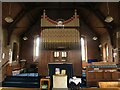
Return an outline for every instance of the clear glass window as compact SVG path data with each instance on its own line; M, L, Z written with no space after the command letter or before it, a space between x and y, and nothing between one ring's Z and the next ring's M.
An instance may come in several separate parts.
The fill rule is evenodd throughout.
M65 51L63 52L62 53L62 57L67 57L67 53Z
M39 56L40 46L40 37L38 36L37 35L34 39L34 60L35 62L38 56Z
M82 61L87 61L87 44L85 38L86 37L81 37L81 49Z
M54 52L54 57L59 57L59 52L55 51L57 52Z

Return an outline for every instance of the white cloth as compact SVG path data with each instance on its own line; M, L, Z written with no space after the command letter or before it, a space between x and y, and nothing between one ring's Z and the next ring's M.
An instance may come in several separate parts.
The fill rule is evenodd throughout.
M81 78L74 78L76 79L70 78L69 81L69 83L73 82L74 83L77 85L79 83L81 83Z
M53 88L63 88L67 88L67 75L53 75ZM59 90L60 89L58 89L58 90Z

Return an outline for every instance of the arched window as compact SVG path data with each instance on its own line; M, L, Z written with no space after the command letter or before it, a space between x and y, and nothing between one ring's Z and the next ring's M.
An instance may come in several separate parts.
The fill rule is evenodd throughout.
M34 38L34 49L33 56L33 60L36 61L40 53L40 38L41 37L37 36Z
M81 36L81 51L82 61L87 61L87 45L86 38L83 36Z
M12 57L12 61L17 61L18 51L18 46L16 42L14 42L13 45L13 52Z

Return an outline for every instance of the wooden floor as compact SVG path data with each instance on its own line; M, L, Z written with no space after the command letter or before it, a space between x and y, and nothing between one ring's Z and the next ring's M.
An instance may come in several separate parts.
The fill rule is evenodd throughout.
M0 87L0 90L40 90L40 88L20 88L8 87ZM81 88L78 90L120 90L120 88ZM65 90L63 89L52 89L55 90ZM75 90L73 89L64 89L67 90Z

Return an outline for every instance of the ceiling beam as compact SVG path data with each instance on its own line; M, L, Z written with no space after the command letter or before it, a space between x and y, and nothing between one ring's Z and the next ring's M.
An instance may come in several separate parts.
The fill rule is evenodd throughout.
M33 17L31 13L29 14L28 15L28 16L31 21L32 22L36 22L36 21Z
M94 29L86 19L87 18L83 15L82 10L78 10L78 16L79 14L82 20L88 27L91 31L93 33L98 37L100 37L100 36ZM79 26L82 27L82 26L83 25Z
M34 25L40 21L40 17L42 14L42 12L38 12L38 10L35 12L33 13L36 13L34 18L31 13L30 15L29 13L29 17L31 21L30 25L28 26L26 30L24 30L24 32L19 36L24 37L25 35L25 34L29 32L33 26ZM40 27L40 24L39 25Z
M7 38L8 42L7 40L7 45L9 45L11 36L13 31L14 31L13 27L17 26L16 25L21 19L25 14L25 11L21 10L17 15L14 20L14 22L10 24L7 28L8 34L8 40Z
M93 5L91 4L93 3L88 3L88 6L91 8L89 8L93 13L103 24L107 30L113 30L114 29L113 24L113 22L109 23L107 23L103 20L107 17L105 16L104 15L98 8ZM94 7L95 7L95 8L94 9Z
M115 28L113 26L113 22L109 23L107 23L104 21L105 17L99 9L93 7L95 6L91 3L88 3L88 5L90 8L90 9L94 14L102 23L106 29L109 34L112 46L113 46L113 40L112 39L113 35L113 31Z
M20 3L20 4L22 8L22 10L18 13L14 19L14 22L10 24L7 28L8 34L8 38L7 41L8 39L7 44L8 46L10 43L10 39L12 34L15 29L13 28L15 28L17 23L30 11L28 10L27 10L23 3Z
M72 10L77 9L78 9L82 7L87 8L88 6L84 3L80 2L82 3L73 2L73 3L66 2L68 3L64 2L51 2L53 3L49 2L41 2L37 3L39 2L35 3L36 2L32 3L24 3L24 5L21 5L24 7L28 9L35 8L39 8L41 10L47 9L48 10L59 10L60 9L65 10L69 10L74 9Z

